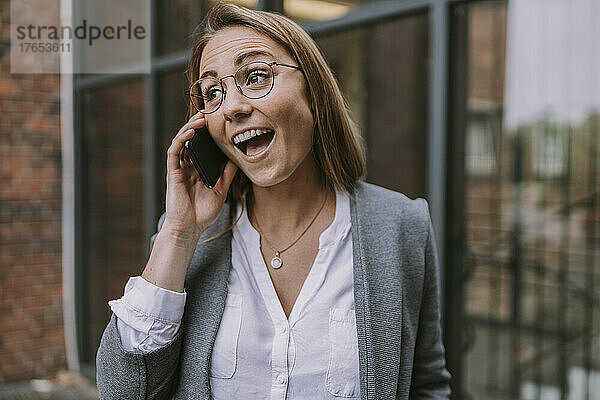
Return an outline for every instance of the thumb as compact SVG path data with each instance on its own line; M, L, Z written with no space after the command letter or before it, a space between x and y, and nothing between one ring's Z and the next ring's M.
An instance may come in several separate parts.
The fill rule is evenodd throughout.
M230 159L226 165L219 179L215 185L213 189L215 191L221 195L225 196L226 195L233 180L237 171L238 167Z

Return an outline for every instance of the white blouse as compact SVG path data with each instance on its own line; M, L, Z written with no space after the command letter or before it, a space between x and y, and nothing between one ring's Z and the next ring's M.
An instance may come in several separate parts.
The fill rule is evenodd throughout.
M288 319L285 314L276 293L259 248L260 236L250 223L245 210L233 230L232 249L232 265L225 308L212 353L210 373L211 390L214 399L250 398L255 399L319 399L360 398L357 332L354 308L352 246L349 198L339 190L336 194L336 209L333 223L323 231L319 239L319 249L313 265L304 283ZM138 277L129 279L123 298L108 302L118 319L117 324L123 347L128 351L145 353L165 345L175 336L181 322L186 295L159 288ZM243 210L238 206L238 215Z

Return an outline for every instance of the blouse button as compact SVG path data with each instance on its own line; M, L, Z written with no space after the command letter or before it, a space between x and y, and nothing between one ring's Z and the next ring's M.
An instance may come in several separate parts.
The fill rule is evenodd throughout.
M276 380L278 384L284 384L286 379L285 378L284 374L280 374L278 375Z

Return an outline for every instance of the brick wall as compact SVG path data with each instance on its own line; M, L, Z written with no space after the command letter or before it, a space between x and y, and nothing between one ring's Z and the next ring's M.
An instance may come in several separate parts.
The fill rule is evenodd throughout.
M60 75L14 75L10 73L9 35L10 23L10 0L0 0L0 254L0 382L4 382L48 376L66 366L62 311L61 227Z

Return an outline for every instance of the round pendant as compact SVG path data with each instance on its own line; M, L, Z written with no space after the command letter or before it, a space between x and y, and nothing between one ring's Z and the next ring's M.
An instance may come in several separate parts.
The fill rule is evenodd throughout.
M276 256L272 258L271 262L271 266L276 269L280 268L282 265L282 259L277 256Z

